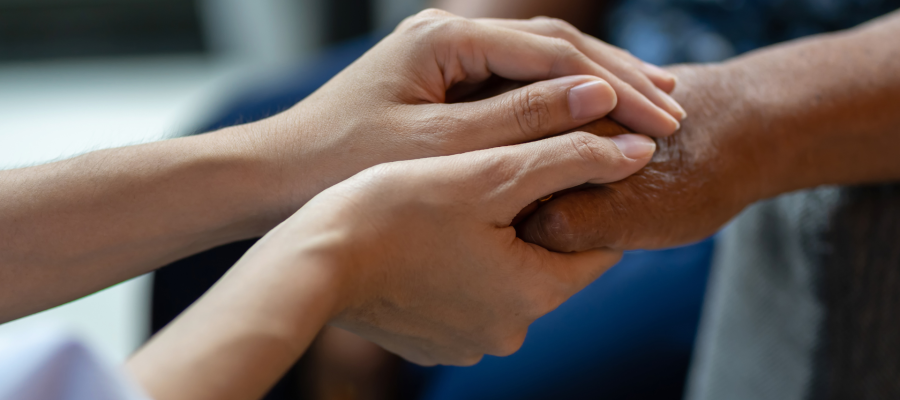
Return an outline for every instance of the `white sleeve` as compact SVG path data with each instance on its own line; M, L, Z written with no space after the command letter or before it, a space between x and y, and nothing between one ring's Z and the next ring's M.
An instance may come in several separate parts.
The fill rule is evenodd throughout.
M0 400L150 400L120 369L107 364L82 342L73 336L57 329L46 329L29 334L11 337L0 337Z

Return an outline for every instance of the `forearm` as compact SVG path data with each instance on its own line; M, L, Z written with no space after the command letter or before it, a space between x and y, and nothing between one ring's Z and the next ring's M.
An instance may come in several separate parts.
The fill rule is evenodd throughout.
M277 243L267 243L273 239L267 236L252 249L201 299L136 353L127 363L127 370L155 400L240 400L260 398L300 357L321 329L336 312L341 288L335 278L338 268L322 258L307 255L297 244L308 243L301 235L281 235L289 241Z
M146 272L184 256L227 242L260 235L279 222L268 194L265 169L241 140L243 132L224 131L217 133L130 147L98 151L68 160L35 167L0 172L0 266L0 321L6 321L57 305Z
M755 52L726 63L722 67L743 84L734 94L746 103L750 111L744 115L754 130L756 154L762 155L757 160L763 173L760 197L764 198L790 191L825 184L859 184L900 179L900 164L895 157L900 145L900 41L900 13L894 13L855 29L835 34L818 36Z

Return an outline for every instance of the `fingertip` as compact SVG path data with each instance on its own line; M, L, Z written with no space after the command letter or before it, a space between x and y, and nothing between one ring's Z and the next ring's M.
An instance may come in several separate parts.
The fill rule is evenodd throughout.
M658 96L662 99L664 107L668 113L679 121L684 120L687 116L687 114L683 107L673 98L667 93L660 89L656 89Z
M618 101L616 93L612 87L607 81L598 78L573 87L569 89L567 96L570 114L573 120L578 121L588 121L601 118L606 115L616 107Z
M649 127L646 132L649 136L661 138L668 137L672 135L679 130L681 127L680 121L664 110L660 108L658 110L658 119L654 122L652 127Z
M623 156L632 160L650 160L656 149L656 142L647 136L636 134L622 134L609 138L619 149Z
M641 62L640 69L657 87L667 93L671 93L675 88L677 84L677 79L675 75L653 64L645 62Z
M654 137L667 137L675 133L680 127L680 121L658 103L666 104L665 97L669 96L661 92L651 94L657 101L653 101L645 95L631 88L619 90L620 103L618 107L611 112L610 116L615 120L630 128L633 132L645 134Z

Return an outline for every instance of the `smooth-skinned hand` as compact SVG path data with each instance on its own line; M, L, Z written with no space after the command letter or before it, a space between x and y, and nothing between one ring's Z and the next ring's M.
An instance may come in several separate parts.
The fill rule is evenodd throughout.
M389 163L376 166L322 192L253 247L235 268L245 265L282 265L276 273L282 282L301 281L311 275L326 276L331 295L320 303L332 311L331 324L352 331L414 362L425 365L441 364L472 365L485 354L508 355L520 348L529 324L565 301L618 261L620 251L596 250L570 254L556 253L518 239L511 221L520 210L536 198L585 183L609 183L625 178L645 165L656 147L646 136L630 134L606 139L582 132L576 132L528 143L441 157ZM271 295L290 305L292 296L300 296L286 285L285 293ZM283 261L259 262L258 258L272 259L274 253ZM288 312L287 318L301 318Z
M253 134L240 133L238 146L255 149L257 154L265 154L264 163L278 207L285 218L316 194L366 168L385 162L455 154L534 140L581 126L607 114L638 133L659 137L670 135L679 127L674 101L652 83L656 82L669 89L674 81L666 72L643 69L611 46L590 49L590 57L567 40L531 33L547 23L543 21L506 22L469 20L438 10L427 10L403 22L394 32L308 98L286 111L252 126ZM536 83L486 99L464 102L454 102L497 77Z

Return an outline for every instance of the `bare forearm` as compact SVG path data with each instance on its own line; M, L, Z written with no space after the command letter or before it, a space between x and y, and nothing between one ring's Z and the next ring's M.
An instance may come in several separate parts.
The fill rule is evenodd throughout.
M677 134L659 141L658 151L647 168L620 182L556 197L520 226L520 235L530 241L561 252L606 247L623 249L658 248L683 244L710 236L749 204L782 193L825 184L852 184L900 180L900 167L895 154L900 145L900 50L900 14L895 13L860 28L832 35L822 35L760 50L721 64L676 66L670 69L680 79L673 96L689 114ZM617 134L623 129L608 122L588 125L582 129L602 135Z
M764 181L769 182L761 197L766 197L793 190L825 184L858 184L900 179L900 164L896 158L896 150L900 148L900 43L900 13L895 13L852 30L830 35L823 35L760 51L734 60L724 65L725 69L738 76L744 84L742 96L754 111L748 114L759 138L758 150L767 153Z
M274 209L266 200L264 175L258 162L246 156L242 144L225 132L138 146L98 151L68 160L30 168L0 172L0 266L0 321L6 321L71 300L129 278L142 274L173 260L223 243L262 234L278 222L261 210Z
M281 241L267 236L259 242L201 299L136 353L127 363L128 371L155 400L239 400L260 398L295 363L336 310L343 289L336 278L339 268L319 258L305 255L303 234L281 235Z

